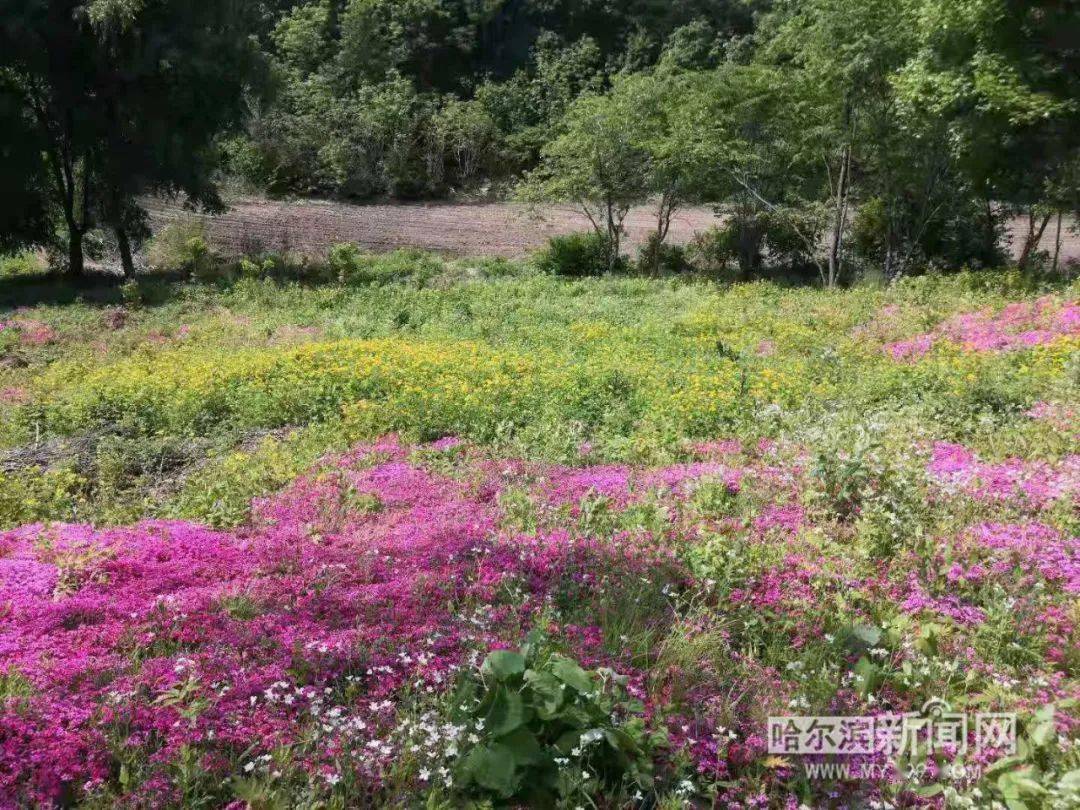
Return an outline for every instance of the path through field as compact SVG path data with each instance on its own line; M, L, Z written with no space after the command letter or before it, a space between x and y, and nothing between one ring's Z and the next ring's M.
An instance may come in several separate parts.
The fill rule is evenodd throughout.
M334 243L353 242L376 253L409 246L455 256L476 255L519 257L543 245L550 236L586 229L590 226L582 214L570 206L548 206L538 210L511 203L401 203L357 205L324 201L275 201L252 198L234 199L227 214L205 218L212 241L223 251L235 254L285 250L320 256ZM718 221L710 208L694 207L677 212L669 238L683 244ZM655 213L649 208L634 209L627 218L628 249L634 251L655 228ZM192 216L178 205L156 201L149 205L155 230L179 218ZM1063 232L1062 260L1080 261L1080 236L1066 228ZM1044 237L1043 248L1052 251L1055 230L1051 225ZM1014 224L1014 248L1020 244L1020 222Z

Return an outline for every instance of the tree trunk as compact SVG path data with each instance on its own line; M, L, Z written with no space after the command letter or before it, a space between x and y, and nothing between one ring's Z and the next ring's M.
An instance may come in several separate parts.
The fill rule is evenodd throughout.
M739 224L738 257L740 276L741 280L750 280L759 271L761 264L761 254L762 230L758 221L752 215L740 218Z
M846 220L848 204L848 194L851 154L850 144L844 147L843 157L838 181L833 232L829 254L827 287L831 288L835 287L839 278L843 236Z
M1061 236L1063 215L1062 211L1058 209L1056 224L1055 247L1052 267L1053 273L1057 273L1059 266L1060 253L1062 244Z
M671 222L678 203L677 194L673 191L667 191L662 194L657 216L656 243L652 258L652 272L654 277L659 277L663 255L663 246L670 231Z
M991 199L988 194L985 199L986 227L984 245L984 260L987 264L991 264L994 260L998 245L998 236L995 218Z
M1036 225L1035 212L1033 211L1029 213L1029 224L1028 231L1020 257L1018 261L1018 267L1022 270L1027 270L1033 253L1035 252L1041 243L1042 238L1052 216L1049 212L1042 219L1037 228Z
M77 277L81 277L84 273L83 232L76 226L69 224L68 229L68 273L73 276Z
M125 230L121 225L114 228L117 239L124 276L129 279L133 278L135 274L135 270L130 242Z
M607 230L608 243L607 248L607 269L609 273L615 273L620 255L621 220L617 222L615 214L615 203L609 198L606 202Z

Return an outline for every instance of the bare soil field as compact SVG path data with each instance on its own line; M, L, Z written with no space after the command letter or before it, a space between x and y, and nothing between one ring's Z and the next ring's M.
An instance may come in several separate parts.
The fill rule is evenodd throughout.
M230 210L219 216L203 216L212 242L225 253L246 254L268 251L287 251L320 256L334 243L352 242L370 251L381 252L402 248L416 248L454 256L478 255L520 257L543 245L551 236L589 229L588 220L571 206L547 206L537 209L511 203L383 203L359 205L316 200L278 201L253 198L232 199ZM711 208L691 207L676 213L669 238L676 243L684 243L718 222ZM649 208L636 208L626 218L627 249L633 253L655 228L655 212ZM148 205L155 231L175 220L194 216L177 204L154 200ZM1063 230L1062 261L1080 261L1080 235L1067 228ZM1017 221L1012 226L1014 249L1019 247L1023 225ZM1053 251L1054 230L1052 225L1044 236L1042 248Z

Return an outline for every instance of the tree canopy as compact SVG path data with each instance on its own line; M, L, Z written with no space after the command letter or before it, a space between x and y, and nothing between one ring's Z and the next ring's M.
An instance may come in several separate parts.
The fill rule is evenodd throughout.
M229 0L0 0L0 115L6 196L0 208L3 245L48 244L62 233L73 272L82 266L82 239L94 227L114 233L125 270L132 271L131 244L146 232L138 198L153 191L180 194L192 205L219 206L215 180L226 175L261 192L361 199L512 195L581 203L617 255L625 210L648 200L657 210L656 246L663 244L674 210L690 201L714 205L743 277L758 275L770 265L818 276L827 286L870 266L890 277L928 267L989 266L1004 260L1006 219L1019 216L1028 224L1016 254L1026 268L1045 260L1038 250L1050 222L1080 206L1080 12L1076 0L1028 2L1013 0L430 0Z
M68 240L68 268L78 275L84 266L82 239L96 224L111 229L117 238L126 271L133 271L130 240L145 230L137 196L150 191L181 192L192 205L218 206L219 200L213 181L215 139L224 129L241 124L246 94L258 77L258 52L248 34L255 5L247 2L207 3L196 0L97 0L88 4L69 0L4 0L0 5L0 90L6 115L15 120L21 150L32 148L45 165L28 170L18 189L48 216L35 217L36 231L25 235L31 241L47 241L52 219L61 222ZM20 201L8 198L3 205L14 208Z

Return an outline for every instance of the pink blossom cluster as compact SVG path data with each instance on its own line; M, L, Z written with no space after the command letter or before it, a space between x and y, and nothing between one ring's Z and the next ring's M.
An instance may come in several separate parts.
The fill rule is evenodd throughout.
M1080 498L1080 455L1069 455L1057 462L1035 461L1013 458L997 463L984 462L972 451L961 445L942 442L934 446L927 472L945 495L960 495L980 502L1006 504L1028 509L1041 510L1060 500L1075 500Z
M18 335L19 343L26 346L40 346L49 344L55 341L58 336L56 330L49 325L41 321L24 318L16 318L6 321L0 322L0 333L7 332L12 332Z
M1028 348L1050 342L1060 337L1080 335L1080 302L1063 302L1052 296L1045 296L1034 301L1012 303L997 313L987 310L958 314L946 320L931 332L908 339L888 344L885 349L896 360L913 360L925 356L939 341L949 341L973 352L997 352Z
M155 771L143 783L144 798L173 799L167 768L187 746L201 751L201 767L225 780L245 751L262 753L309 738L314 727L323 729L306 757L311 773L325 771L354 751L354 767L376 786L397 753L386 741L402 690L444 691L458 668L486 649L518 642L556 590L586 595L620 582L677 577L678 568L670 553L621 538L598 540L560 532L517 535L499 530L496 480L466 480L435 474L409 461L410 450L389 439L345 455L330 471L300 479L281 494L255 503L252 525L230 533L186 523L154 521L112 530L80 525L28 526L0 535L0 662L24 684L0 709L0 796L13 803L47 804L79 791L92 791L116 774L116 749L142 753ZM445 439L435 449L452 448L457 442Z
M0 708L0 807L59 804L119 790L132 805L181 804L174 764L195 750L199 769L217 784L263 767L275 751L287 750L310 779L337 780L344 772L373 802L403 756L402 717L417 696L445 699L462 668L473 668L489 649L516 645L530 628L543 628L587 667L616 667L645 707L645 721L665 729L671 745L661 756L721 785L718 803L774 806L790 773L782 767L763 773L765 715L797 712L805 650L817 657L826 643L846 672L864 652L852 652L842 635L853 626L881 627L882 614L953 626L943 654L992 679L1000 664L983 658L971 641L1008 596L1013 636L1042 655L1038 705L1076 692L1064 674L1076 644L1074 600L1080 592L1080 540L1051 525L1046 514L972 525L933 540L928 553L903 549L857 573L842 533L799 499L808 482L802 463L741 454L737 445L709 443L703 460L650 469L621 465L574 468L492 458L453 437L414 449L390 437L329 459L276 495L254 502L250 525L226 532L178 521L150 521L124 528L35 524L0 534L0 644L4 693ZM1076 462L985 464L964 447L942 444L934 449L929 475L962 498L1041 508L1077 493ZM659 657L662 666L647 672L612 640L604 618L618 604L632 604L659 641L677 625L681 648L700 651L695 660ZM617 512L657 498L669 523L659 531L620 527L599 537L577 526L589 500L601 497ZM834 715L917 709L921 697L884 685L871 708L850 682L842 682L821 712ZM744 560L717 581L693 581L678 555L706 538L726 544L718 561ZM502 497L510 489L527 492L537 510L559 519L530 532L510 527ZM750 507L746 513L701 515L692 496L707 483ZM127 760L141 763L137 784L119 789L117 773ZM900 662L911 646L872 650ZM694 609L680 612L680 593Z
M1080 439L1080 409L1071 405L1064 403L1039 401L1035 403L1027 413L1028 417L1038 422L1043 422L1057 430L1067 433L1071 433L1074 438Z

